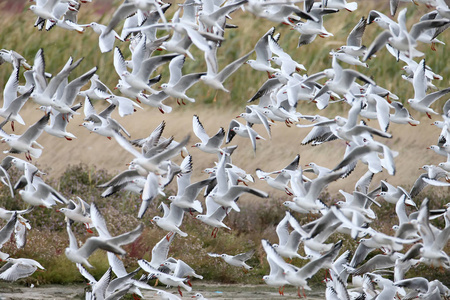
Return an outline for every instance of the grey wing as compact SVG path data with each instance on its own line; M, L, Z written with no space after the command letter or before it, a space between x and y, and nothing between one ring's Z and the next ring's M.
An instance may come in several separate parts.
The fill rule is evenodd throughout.
M72 105L81 88L87 83L97 70L97 67L95 67L90 70L84 74L77 78L73 80L65 87L64 92L62 96L64 103L70 106Z
M194 269L180 259L176 261L178 262L177 263L176 268L175 268L173 276L177 277L182 278L190 274L195 273Z
M348 153L345 157L332 171L335 171L340 169L356 161L362 157L363 156L371 152L372 151L368 146L362 145L364 146L360 146L356 147Z
M172 148L170 148L158 154L155 155L150 159L156 162L161 162L165 160L169 159L174 156L177 155L188 142L190 138L190 135L187 135L178 145Z
M124 2L117 8L108 24L104 30L105 35L109 33L123 20L129 16L131 16L137 9L135 3L131 2L128 3Z
M6 242L9 240L14 230L16 221L17 221L17 213L14 213L11 217L7 223L0 231L0 247Z
M92 221L100 236L101 237L108 238L112 237L108 230L106 224L106 222L103 216L100 212L94 202L91 205L90 214Z
M291 163L284 168L284 170L294 171L298 169L299 163L300 155L298 154Z
M319 177L310 182L311 183L307 193L311 198L312 199L317 199L320 193L325 186L334 181L340 178L344 174L345 174L346 170L342 170L340 171L336 171L323 176L324 177Z
M137 75L140 78L145 81L147 81L152 73L156 70L156 68L160 66L160 65L170 61L179 55L177 54L169 54L165 55L161 55L153 57L151 57L145 60L141 63L141 66ZM180 67L180 73L181 71L182 63ZM172 73L172 68L171 71Z
M0 279L2 279L6 281L15 281L21 278L23 278L27 277L31 275L36 271L37 267L31 265L19 263L15 263L5 271L0 274Z
M423 179L423 178L427 178L427 173L422 173L418 178L414 183L414 184L410 192L409 193L411 197L412 198L413 198L419 194L428 184Z
M435 102L437 100L444 95L450 92L450 88L447 88L442 90L426 95L420 102L420 103L425 105L428 106Z
M267 33L263 35L256 44L254 48L257 56L257 59L263 61L268 61L270 55L269 54L268 41L268 37L274 33L276 27L272 27Z
M171 203L170 206L170 212L167 218L171 220L177 227L181 226L183 220L184 214L184 210L173 203Z
M181 70L184 64L185 60L185 59L184 55L180 55L171 60L171 61L169 65L170 76L168 84L172 86L176 84L180 80L182 76L182 72Z
M375 256L369 260L363 265L356 269L353 273L355 275L360 275L379 269L389 268L395 266L395 258L393 261L393 255L388 255L380 254Z
M303 45L307 45L313 42L315 39L317 35L315 34L301 34L297 47L299 47Z
M203 72L201 73L188 74L181 77L180 79L173 88L177 91L182 92L186 91L189 88L193 85L199 80L201 76L205 75L207 74Z
M409 31L410 36L414 39L417 39L421 33L422 33L426 30L431 29L438 27L444 26L450 23L449 19L441 19L437 20L432 20L422 21L414 24L411 28L410 33Z
M108 239L108 243L112 243L119 246L129 244L135 241L141 234L145 226L141 223L133 230L117 236L112 238Z
M244 262L251 258L255 252L255 250L253 249L249 251L244 253L239 254L234 256L234 258L243 262Z
M279 79L275 77L276 78L271 78L266 81L259 89L251 99L246 102L252 102L271 92L281 86L282 84Z
M278 236L279 240L279 245L285 245L287 242L289 238L289 232L288 228L289 220L290 216L291 216L289 212L288 213L287 211L285 216L276 227L276 232Z
M236 134L232 129L235 127L241 127L242 125L241 123L234 119L230 122L228 129L226 139L226 144L230 143L232 139L233 139Z
M116 46L114 50L114 57L113 64L117 74L122 78L122 74L127 71L127 70L124 57L119 47Z
M130 181L137 177L141 177L138 172L137 170L125 170L112 178L112 179L107 182L100 185L97 185L97 187L107 187L122 184L122 183Z
M216 147L220 147L222 144L225 137L225 130L221 127L217 133L212 137L208 140L207 145L209 146Z
M390 31L386 30L379 34L369 47L362 61L366 61L368 59L379 50L387 43L389 38L392 37L392 33Z
M361 125L356 125L358 126L354 126L350 131L349 129L349 133L353 134L358 135L362 134L366 132L373 135L377 135L384 138L392 138L392 136L391 134L378 129L367 126Z
M252 51L240 58L231 63L224 68L218 73L218 77L217 79L221 82L225 81L228 77L238 69L243 63L247 61L249 56L253 53L253 49Z
M361 47L362 45L362 37L364 33L367 23L365 17L363 16L358 23L353 29L350 33L347 39L347 45L350 46L354 46Z
M153 247L152 252L151 265L153 266L157 265L159 267L160 264L167 259L168 254L170 245L172 242L176 234L171 235L167 234L169 235L165 236Z
M202 189L212 181L216 179L214 178L210 178L203 180L189 185L186 187L184 192L183 195L186 196L193 201L197 197L201 190Z
M250 193L254 195L259 197L266 198L268 197L268 194L265 192L252 188L251 188L244 186L233 186L228 189L227 196L233 199L235 199L241 195L243 193Z
M31 126L20 136L18 140L20 140L26 143L31 143L37 139L44 129L44 128L47 124L50 117L50 114L46 114L39 120L34 124Z

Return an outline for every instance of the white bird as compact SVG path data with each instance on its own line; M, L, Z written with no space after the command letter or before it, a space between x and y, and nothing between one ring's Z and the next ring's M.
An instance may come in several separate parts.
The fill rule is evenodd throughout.
M42 153L42 149L37 149L32 146L37 145L36 139L40 136L48 122L51 115L47 114L42 117L34 124L29 127L23 134L19 136L15 135L10 135L0 129L0 135L4 138L1 140L5 142L11 147L9 151L4 151L4 153L25 153L25 157L30 161L33 159L31 157L39 158Z
M210 138L206 132L204 128L197 115L193 115L193 130L195 134L201 141L201 143L197 143L191 147L195 147L207 153L220 153L223 151L220 147L224 140L225 136L225 132L222 126L215 135Z
M6 258L7 263L0 268L0 279L7 281L15 281L21 278L25 278L31 275L38 269L45 270L45 269L40 263L35 260L27 258L20 258L16 259L12 258Z
M253 249L246 252L235 255L221 254L212 253L208 253L209 256L217 258L222 258L224 261L232 266L238 267L242 267L245 271L251 270L254 268L245 263L248 260L252 257L255 252Z
M67 258L73 262L83 264L91 268L93 267L88 261L89 256L96 250L99 248L119 255L125 255L126 251L119 247L133 242L141 235L144 228L145 227L141 224L133 230L112 238L107 230L105 222L95 205L92 202L91 207L91 217L97 230L101 235L98 237L91 237L86 240L82 247L78 248L78 243L68 223L67 226L67 230L69 237L69 247L65 249L65 254Z
M164 213L163 217L157 216L153 217L151 221L152 223L156 223L157 226L164 230L171 232L171 234L178 233L181 237L186 237L188 234L180 230L179 227L182 223L184 215L184 210L173 203L170 204L170 208L162 201L161 205L163 209Z
M441 97L450 92L450 87L427 95L426 92L427 88L426 84L425 67L425 60L423 59L419 64L414 73L413 83L414 87L414 98L408 100L408 102L412 108L420 112L425 112L431 120L431 114L438 114L429 106Z

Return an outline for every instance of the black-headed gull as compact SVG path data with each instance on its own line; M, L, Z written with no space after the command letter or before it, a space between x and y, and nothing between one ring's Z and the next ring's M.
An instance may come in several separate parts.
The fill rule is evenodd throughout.
M160 206L162 206L164 213L163 217L158 216L154 216L151 221L152 223L156 223L157 226L166 231L170 231L170 234L178 233L181 237L186 237L188 234L180 230L179 227L182 223L184 215L184 210L173 203L170 204L170 209L163 201Z
M7 281L15 281L21 278L27 277L31 275L38 269L45 270L45 269L40 263L35 260L27 258L20 258L16 259L12 258L6 258L7 263L0 268L0 279Z
M193 130L195 134L201 141L201 143L197 143L193 146L207 153L218 153L222 152L221 148L220 148L224 140L225 136L225 132L222 126L215 135L210 138L206 132L204 128L197 115L193 115Z
M40 145L35 141L42 133L51 115L47 114L42 117L34 124L29 127L22 135L10 135L0 129L0 134L3 138L2 140L10 146L10 150L3 152L6 153L25 153L27 160L31 160L31 156L37 158L42 154L42 149L38 149L33 147L35 145Z
M248 260L252 257L255 252L255 250L253 249L246 252L235 255L221 254L212 253L208 253L209 256L216 258L222 258L224 261L232 266L239 267L241 267L246 271L253 269L254 268L245 263Z
M91 204L91 217L96 228L100 235L99 237L91 237L86 240L82 247L78 248L78 244L76 238L71 229L69 224L67 224L67 230L69 237L69 246L65 250L66 257L73 262L82 264L88 267L92 268L92 265L87 261L90 255L99 248L120 255L125 255L126 251L119 246L131 243L137 239L141 234L144 228L145 227L141 224L132 231L113 237L109 233L106 227L105 221L96 207L95 204Z

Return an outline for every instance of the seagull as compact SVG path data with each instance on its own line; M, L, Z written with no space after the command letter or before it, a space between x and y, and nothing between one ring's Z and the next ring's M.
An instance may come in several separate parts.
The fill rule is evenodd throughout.
M208 225L214 227L214 228L211 234L215 239L219 228L225 228L231 231L231 228L224 224L223 220L228 214L231 210L231 207L225 208L218 204L211 198L207 197L205 201L206 203L207 211L206 215L196 215L195 218Z
M21 278L25 278L31 276L37 269L46 270L40 263L35 260L27 258L20 258L16 259L12 258L7 258L6 261L7 263L0 268L0 279L7 281L16 281Z
M278 236L279 240L279 244L273 244L272 246L278 254L284 257L291 259L295 257L303 259L305 258L297 253L299 245L301 241L301 234L295 230L289 233L288 229L289 219L293 216L288 212L286 212L285 216L279 223L276 228L276 232Z
M5 142L12 148L4 153L25 153L25 157L30 161L33 159L31 157L39 158L43 150L34 148L33 145L38 145L36 139L40 136L48 122L51 115L47 114L42 117L34 124L29 127L23 134L19 136L15 135L10 135L0 129L0 135L4 138L1 140Z
M184 215L184 210L173 203L170 204L170 208L162 201L161 205L164 211L163 217L157 216L153 217L151 221L164 230L171 232L171 234L178 233L181 237L186 237L188 234L180 230L178 226L181 226Z
M214 46L213 49L205 52L205 58L207 65L207 71L206 75L201 76L200 79L202 81L215 89L224 91L228 93L230 92L223 86L223 82L237 70L248 58L253 52L253 50L245 55L229 64L225 67L218 73L218 66L216 54L217 46Z
M211 253L207 253L210 257L221 258L227 263L231 265L232 266L241 267L246 271L251 270L254 268L245 263L248 260L252 257L255 252L253 249L246 252L235 255L221 254Z
M236 120L234 118L230 123L228 128L226 140L226 144L230 143L236 134L242 137L250 139L252 146L254 152L256 152L256 141L257 139L261 139L265 140L265 138L258 134L248 123L244 125Z
M441 97L450 92L450 87L427 95L426 92L427 87L426 87L425 64L425 58L419 64L414 73L413 83L414 87L414 98L408 100L408 102L412 108L420 112L425 112L431 120L431 114L438 114L433 109L428 107Z
M270 62L271 52L268 45L268 41L269 36L272 36L275 30L275 27L272 27L266 34L262 36L256 44L254 49L257 56L256 60L249 60L245 63L249 65L249 66L258 71L266 71L270 79L271 77L270 73L278 72L282 71L271 67Z
M67 229L70 244L65 250L66 257L73 262L82 264L90 268L94 268L87 260L92 253L99 248L120 255L124 255L127 253L120 246L132 243L134 241L140 236L144 228L145 227L141 224L132 231L113 237L110 236L105 226L104 220L93 202L90 206L91 208L91 217L96 228L100 235L99 237L92 237L88 238L81 248L78 248L78 243L68 223L67 224Z
M174 147L166 149L163 151L150 157L147 157L135 150L125 138L117 133L113 132L113 136L119 144L126 150L136 157L131 162L132 165L137 165L143 168L147 172L153 172L156 174L166 174L168 169L163 169L163 163L172 157L178 154L183 149L190 139L189 135L184 138L179 144Z
M261 242L266 253L268 264L269 262L270 271L269 275L266 275L262 278L265 283L271 286L278 286L278 291L280 295L284 295L284 286L290 283L285 279L284 270L277 262L277 259L282 259L280 255L267 240L263 239L262 238Z
M210 138L206 132L204 128L197 115L193 115L193 130L195 134L201 141L201 143L197 143L191 147L195 147L207 153L221 153L222 151L220 147L222 144L225 137L225 130L221 127L218 132L214 136Z

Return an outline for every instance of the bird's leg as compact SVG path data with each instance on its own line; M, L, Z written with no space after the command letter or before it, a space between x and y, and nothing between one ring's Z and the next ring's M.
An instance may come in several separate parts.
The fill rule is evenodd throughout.
M302 296L300 292L300 287L298 287L297 296L298 294L299 298L302 298Z
M86 227L87 232L93 234L93 232L90 228L89 223L84 223L85 225L85 229Z
M134 300L141 300L137 295L133 293L132 295Z
M163 109L160 107L158 107L159 111L163 114L165 113Z
M216 238L219 228L216 228L216 230L214 234L214 238Z
M156 287L157 286L159 282L159 278L157 278L154 285Z
M184 99L181 100L181 101L183 105L186 105L186 102L185 104Z
M167 242L168 241L169 241L171 237L174 233L175 232L170 232L170 233L166 235Z
M285 123L285 124L287 127L291 127L291 126L286 118Z
M178 105L181 105L178 98L177 97L176 101Z
M414 126L418 126L415 124L411 124L413 123L409 122L408 121L409 125Z
M243 272L247 274L249 272L245 267L241 267L243 268Z
M178 287L178 291L181 297L182 296L183 296L179 286Z
M192 212L191 208L189 208L189 212L191 216L194 216Z
M186 281L189 286L192 287L192 285L190 281L189 276L187 278L189 279Z
M303 294L304 298L308 298L307 297L305 293L304 287L302 287Z
M215 95L213 99L213 102L216 102L217 101L216 97L217 99L218 90L216 90Z
M72 141L72 138L70 138L66 136L64 136L66 140L71 141Z
M427 112L426 113L426 114L430 120L432 118L430 114Z
M108 136L109 137L107 137L110 141L112 138Z
M269 71L266 71L268 75L268 78L271 79L272 77L272 76Z
M283 284L281 291L281 295L284 296L284 291L285 287Z
M431 44L431 49L432 51L436 51L435 43L433 41Z
M292 196L293 195L289 190L288 188L285 188L285 191L287 195Z
M12 131L16 130L14 128L14 121L11 121L11 127Z

